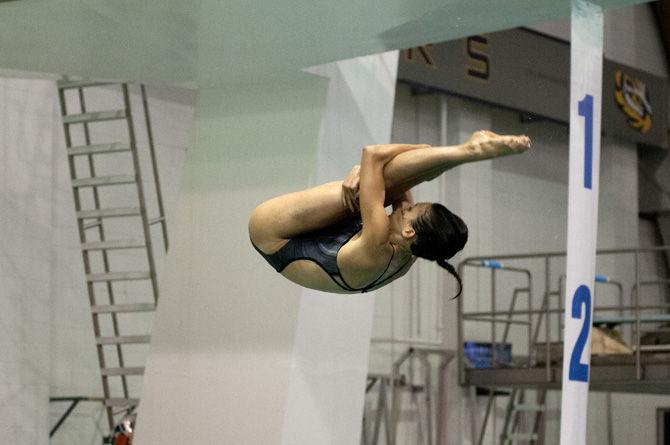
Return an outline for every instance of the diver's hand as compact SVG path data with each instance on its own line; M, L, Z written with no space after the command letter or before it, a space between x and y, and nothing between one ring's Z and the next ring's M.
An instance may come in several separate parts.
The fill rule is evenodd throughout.
M344 180L342 184L342 195L341 197L343 205L353 213L359 212L359 197L360 173L360 165L355 165Z

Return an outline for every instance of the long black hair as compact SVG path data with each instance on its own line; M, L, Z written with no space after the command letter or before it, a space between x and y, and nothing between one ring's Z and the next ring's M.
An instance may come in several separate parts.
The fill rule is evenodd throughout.
M432 203L427 211L412 221L412 226L417 236L410 249L414 255L429 260L434 261L457 279L459 290L454 299L461 295L463 287L461 278L455 269L447 260L464 248L468 238L468 228L461 218L450 211L444 206L438 203Z

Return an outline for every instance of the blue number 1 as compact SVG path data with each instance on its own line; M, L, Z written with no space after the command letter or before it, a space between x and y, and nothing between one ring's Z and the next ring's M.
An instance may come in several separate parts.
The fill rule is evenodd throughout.
M578 102L578 114L584 117L585 121L585 146L584 175L584 187L588 189L592 189L592 168L593 146L593 96L586 94L584 99Z
M582 305L584 305L584 322L571 356L569 370L569 380L574 381L588 382L589 372L589 365L580 362L582 354L588 338L591 321L591 296L589 288L585 285L581 285L577 289L573 297L572 304L572 319L582 319Z

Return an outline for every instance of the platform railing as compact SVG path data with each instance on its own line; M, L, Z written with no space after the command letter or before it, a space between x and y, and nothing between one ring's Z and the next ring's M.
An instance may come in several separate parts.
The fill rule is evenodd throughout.
M552 290L550 284L558 269L551 261L566 258L566 252L545 252L541 253L510 255L484 256L467 258L459 264L458 270L465 284L464 295L458 300L458 363L459 381L461 385L467 384L465 375L464 336L464 322L476 322L489 324L491 329L492 367L501 365L496 357L497 345L506 340L511 325L516 324L528 326L528 341L527 366L534 366L544 361L546 381L551 383L553 375L551 355L551 340L561 341L560 319L564 312L562 302L564 290L559 275L559 290ZM617 249L605 249L597 251L598 258L614 255L628 255L634 259L634 284L631 291L631 304L625 305L623 301L623 284L602 276L593 277L598 287L601 283L616 286L619 291L619 304L611 306L594 306L594 321L605 320L621 323L632 323L634 327L631 342L634 343L636 379L641 380L642 376L641 351L640 342L641 324L645 322L659 322L670 321L670 304L661 303L645 305L641 304L638 290L643 286L668 283L670 280L663 278L641 279L640 256L644 254L657 253L670 251L670 246ZM503 270L528 273L528 284L529 300L527 309L517 309L516 304L516 294L519 289L515 288L509 309L497 310L496 275ZM470 268L487 268L491 270L491 311L464 312L464 301L470 296L466 270ZM541 307L535 308L531 299L533 274L527 269L515 266L521 262L542 262L540 269L544 279L544 294ZM534 355L537 348L541 325L545 331L544 353L539 357ZM496 337L496 327L498 323L506 324L503 339L498 341ZM559 328L554 332L550 332L550 318L555 315L559 321ZM607 312L618 312L618 319L595 316ZM558 296L559 304L552 308L550 296ZM642 311L657 311L654 317L650 317ZM632 313L629 317L623 316L626 312ZM507 266L511 261L515 265L511 267Z

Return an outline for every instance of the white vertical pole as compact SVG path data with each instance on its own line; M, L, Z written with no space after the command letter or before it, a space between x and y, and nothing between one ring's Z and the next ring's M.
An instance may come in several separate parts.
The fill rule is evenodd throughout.
M601 110L603 32L603 17L601 8L583 0L572 0L570 130L569 192L567 266L563 368L561 424L560 445L584 445L586 441L586 428L591 347L591 325L593 317L593 291L595 272L595 256L597 235Z

